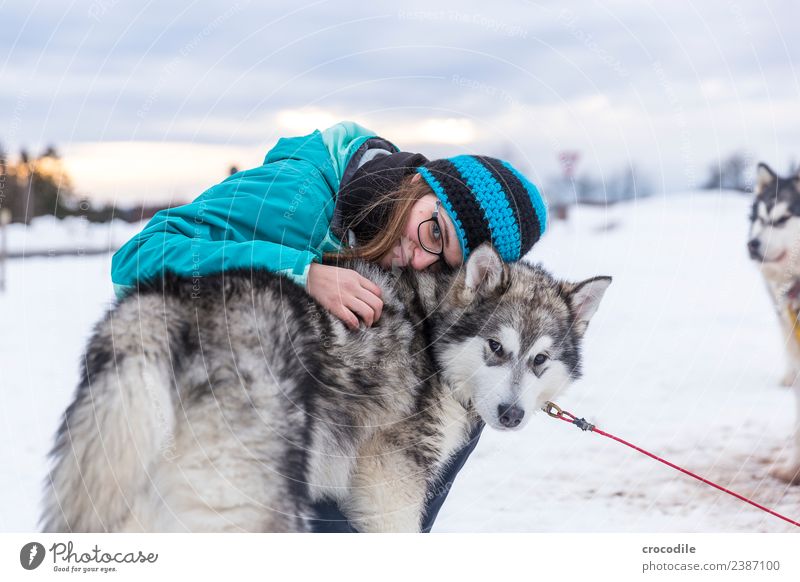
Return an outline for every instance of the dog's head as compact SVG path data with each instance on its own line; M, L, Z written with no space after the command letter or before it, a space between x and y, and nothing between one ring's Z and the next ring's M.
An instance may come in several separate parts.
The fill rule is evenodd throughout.
M498 429L517 429L525 425L529 418L559 391L580 375L581 357L580 343L588 324L610 282L611 277L597 277L578 283L559 282L540 267L519 262L506 264L488 243L474 251L440 300L434 346L443 368L443 377L454 389L457 398L464 404L471 402L486 424Z
M751 258L767 266L789 269L793 269L792 265L800 264L800 174L787 178L780 178L767 164L759 163L757 170L757 180L755 190L755 199L752 206L748 250Z

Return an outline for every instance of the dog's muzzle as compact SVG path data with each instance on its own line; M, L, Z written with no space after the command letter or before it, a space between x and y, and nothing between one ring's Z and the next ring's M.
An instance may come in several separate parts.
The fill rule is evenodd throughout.
M759 239L752 239L748 241L747 246L749 253L751 259L756 260L762 261L764 259L760 253L760 249L761 245Z

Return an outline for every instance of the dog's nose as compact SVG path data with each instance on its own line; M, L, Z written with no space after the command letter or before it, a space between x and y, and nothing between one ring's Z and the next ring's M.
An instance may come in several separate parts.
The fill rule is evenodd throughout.
M506 405L502 404L498 406L498 415L501 425L510 428L514 428L518 426L524 416L524 410L514 405Z
M760 247L760 239L752 239L748 241L747 246L751 258L760 258L760 253L759 255Z

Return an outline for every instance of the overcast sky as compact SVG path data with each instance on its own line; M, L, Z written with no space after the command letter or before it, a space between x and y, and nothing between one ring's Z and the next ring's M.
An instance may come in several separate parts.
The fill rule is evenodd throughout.
M153 2L114 0L0 2L0 142L13 153L23 146L35 152L50 142L61 150L79 192L124 203L142 200L189 200L224 177L228 165L256 166L279 137L305 134L347 118L363 124L404 149L439 157L468 152L509 158L540 184L558 173L558 151L581 151L580 169L603 178L632 161L647 170L657 191L687 190L705 177L709 162L738 149L783 171L791 160L800 159L800 75L794 65L800 55L800 10L796 1L592 2L387 2L323 1Z

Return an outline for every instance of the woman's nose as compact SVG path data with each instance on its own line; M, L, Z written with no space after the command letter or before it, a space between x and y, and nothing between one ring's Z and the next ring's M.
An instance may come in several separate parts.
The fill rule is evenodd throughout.
M416 270L422 270L432 265L438 260L437 256L426 251L418 245L414 245L411 265Z

